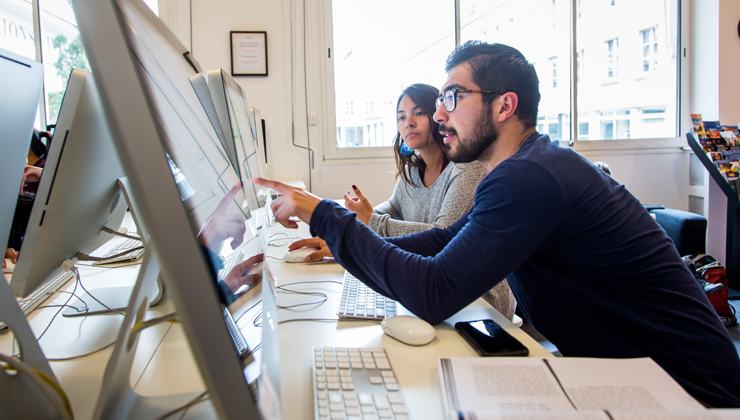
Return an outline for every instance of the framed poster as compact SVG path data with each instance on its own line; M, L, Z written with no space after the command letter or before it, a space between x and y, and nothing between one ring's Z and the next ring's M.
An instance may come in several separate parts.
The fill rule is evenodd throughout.
M267 36L265 31L230 31L231 43L231 72L232 76L268 76L267 48Z

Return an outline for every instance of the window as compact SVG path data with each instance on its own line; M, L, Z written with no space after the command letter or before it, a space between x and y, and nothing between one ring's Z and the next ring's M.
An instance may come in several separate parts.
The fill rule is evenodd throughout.
M44 65L44 97L40 105L35 126L41 130L56 123L61 103L72 67L90 71L82 44L71 4L66 0L38 0L38 8L40 27L35 27L34 22L35 11L31 1L0 0L0 47L24 56L37 59ZM151 9L157 12L158 0L145 0ZM36 57L37 46L41 47L42 57Z
M548 60L550 60L552 71L552 87L555 88L557 87L557 57L552 57Z
M642 47L642 72L649 72L652 70L657 70L658 66L658 44L656 36L656 27L641 31Z
M618 73L618 38L606 41L607 54L606 61L606 72L607 78L612 79L617 77Z
M337 131L336 150L346 148L391 146L396 127L395 108L398 97L404 87L414 83L426 83L438 87L445 78L444 63L447 56L455 47L454 30L454 3L449 0L430 0L422 3L406 0L380 0L372 2L358 2L354 0L332 0L333 42L333 80L336 111L346 107L346 113L335 112L335 125L346 129ZM383 124L392 134L378 130L362 130L371 123ZM382 114L372 112L375 103L384 105ZM367 112L354 109L354 105L367 103ZM378 30L380 21L383 27L393 30ZM367 138L362 141L363 131Z
M460 27L456 28L454 18L455 0L433 0L422 7L413 0L381 0L367 3L348 0L326 0L331 6L333 49L331 56L332 73L327 80L337 106L328 113L336 116L336 127L361 127L382 123L385 129L364 129L365 143L339 138L350 131L337 130L337 139L328 139L330 158L380 156L390 156L388 151L342 151L346 147L388 147L396 133L395 108L398 96L404 87L419 82L439 86L445 81L444 62L456 45L455 34L459 30L459 44L472 40L511 45L520 50L535 67L542 83L537 131L549 134L555 140L570 141L572 130L570 91L576 90L578 123L574 126L579 141L671 138L678 137L679 65L679 0L647 0L640 2L622 2L615 8L617 1L550 0L543 4L543 0L492 1L458 0ZM362 100L354 104L368 103L371 111L343 112L345 102ZM378 22L393 31L377 31ZM571 9L575 8L575 21L570 23ZM577 38L573 38L570 26L575 25ZM570 86L572 71L577 87ZM620 45L630 54L620 54ZM642 54L635 54L642 45ZM648 70L651 77L643 77Z

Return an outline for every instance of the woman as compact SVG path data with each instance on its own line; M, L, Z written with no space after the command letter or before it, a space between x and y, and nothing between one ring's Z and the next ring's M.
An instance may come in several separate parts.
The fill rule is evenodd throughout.
M475 192L478 184L488 173L478 161L465 164L451 164L447 156L438 124L433 121L436 100L440 94L436 88L423 84L415 84L406 88L399 97L397 104L397 132L393 145L398 177L400 178L390 199L373 208L358 187L352 186L356 197L352 198L349 190L344 196L346 208L357 213L357 218L379 235L385 237L401 236L436 228L444 228L455 222L472 208ZM505 316L512 320L516 303L507 283L503 280L483 297ZM291 243L290 250L308 246L320 249L307 257L305 261L316 261L332 255L325 243L319 237Z

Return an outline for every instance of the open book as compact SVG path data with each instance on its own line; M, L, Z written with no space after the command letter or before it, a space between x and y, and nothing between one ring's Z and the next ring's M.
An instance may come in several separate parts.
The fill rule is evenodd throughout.
M441 358L438 362L445 411L450 419L496 419L537 420L541 419L616 420L686 420L691 419L720 420L740 418L740 410L707 410L688 393L651 359L533 358Z

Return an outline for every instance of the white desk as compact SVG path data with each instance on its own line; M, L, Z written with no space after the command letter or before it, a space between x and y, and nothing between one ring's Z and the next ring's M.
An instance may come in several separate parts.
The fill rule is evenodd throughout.
M437 357L476 357L476 352L453 330L456 321L490 318L495 320L530 349L530 355L540 357L552 356L544 348L506 319L480 298L462 311L436 327L436 337L432 343L419 347L405 345L383 334L377 322L364 321L312 322L307 321L283 323L279 325L281 372L281 388L284 419L313 419L313 396L311 377L312 347L382 347L386 349L414 419L442 419L442 406L437 366ZM145 330L141 338L131 378L135 390L142 395L153 396L205 390L180 324L164 324ZM64 319L60 315L41 341L48 358L83 353L114 340L121 321L120 314ZM52 362L51 366L70 398L77 418L88 419L92 414L106 364L111 352L110 348L95 355L67 362ZM297 282L342 281L344 270L336 263L290 264L267 259L279 285ZM279 321L301 318L318 318L335 319L342 286L333 282L288 286L295 290L318 291L326 294L328 299L323 305L279 310ZM112 270L96 274L91 272L97 268L82 267L84 285L90 289L120 276L132 284L135 279L136 267ZM29 316L31 325L37 333L46 326L56 309L44 309ZM204 402L190 409L184 418L216 418L210 402ZM278 304L283 305L316 301L318 297L295 295L278 292ZM302 223L298 230L289 230L279 226L271 226L271 233L284 232L293 237L309 238L308 227ZM172 301L167 300L151 309L150 318L174 311ZM269 247L265 255L282 259L288 244L280 247ZM4 335L0 340L0 351L9 353L9 340ZM244 326L251 322L252 317L249 313L238 324ZM59 296L54 302L65 302L66 296Z

